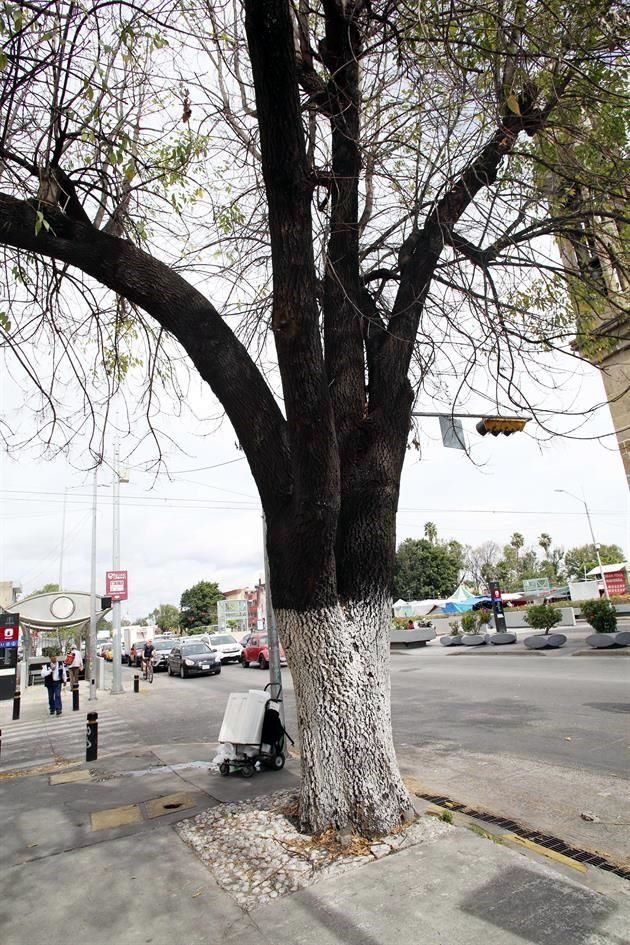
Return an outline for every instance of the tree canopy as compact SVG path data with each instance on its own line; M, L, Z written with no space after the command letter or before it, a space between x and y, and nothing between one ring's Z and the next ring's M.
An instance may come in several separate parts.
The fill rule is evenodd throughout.
M397 553L392 596L406 600L417 600L448 597L457 589L462 564L462 549L458 542L439 542L426 539L407 539L400 544Z
M179 624L184 631L197 626L216 624L217 620L217 601L222 599L223 595L216 582L206 581L200 581L182 593L180 603ZM162 607L171 605L160 605Z
M156 626L163 631L177 629L180 625L180 612L176 606L169 604L161 604L149 614L150 618L154 620ZM190 594L192 589L186 593Z
M596 551L594 544L581 545L567 550L565 557L565 561L569 579L584 580L587 572L598 566ZM608 564L623 563L626 559L624 551L617 544L600 544L599 549L600 558L603 565Z
M546 429L555 426L549 393L560 380L540 350L575 360L572 287L588 299L608 298L601 260L625 278L628 260L617 250L625 225L627 114L623 5L612 1L492 0L484 4L407 0L247 0L231 3L160 0L79 4L58 2L3 4L0 100L0 244L6 253L0 334L17 384L35 386L34 417L47 444L61 446L86 435L97 462L112 395L125 386L130 430L143 414L156 441L168 389L178 402L186 399L185 363L200 375L223 407L247 459L264 508L274 610L294 681L301 745L300 824L313 831L348 825L365 834L386 832L401 822L410 801L395 762L389 711L388 645L399 484L417 395L445 401L450 408L479 395L494 406L533 410ZM565 240L582 261L597 242L597 266L574 265L554 248ZM21 418L16 430L0 420L0 434L13 449L28 435ZM561 424L582 422L563 410Z

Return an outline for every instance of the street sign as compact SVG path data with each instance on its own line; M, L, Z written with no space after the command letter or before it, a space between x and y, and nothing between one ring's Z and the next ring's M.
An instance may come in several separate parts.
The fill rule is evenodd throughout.
M533 594L550 590L550 583L548 578L537 578L535 579L531 579L523 580L523 592L526 594Z
M490 594L492 601L493 612L495 628L495 632L502 633L506 632L507 628L506 620L503 608L502 597L499 581L490 581L489 586Z
M106 571L106 596L111 598L112 601L116 602L128 599L128 571Z
M461 420L448 416L440 416L439 420L443 446L447 448L453 448L462 450L466 450L466 444L463 427Z
M628 592L627 587L626 572L624 568L621 568L620 570L612 572L605 572L603 576L608 594L611 596L624 596Z

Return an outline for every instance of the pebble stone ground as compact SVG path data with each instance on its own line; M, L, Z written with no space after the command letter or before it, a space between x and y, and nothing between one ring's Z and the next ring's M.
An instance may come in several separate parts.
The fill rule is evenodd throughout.
M397 833L372 842L349 837L342 843L333 832L319 837L307 837L299 833L291 818L298 798L290 791L279 791L254 800L225 804L179 823L176 828L180 836L195 852L212 873L219 885L233 896L242 908L248 911L259 905L313 884L322 879L342 874L397 851L422 843L436 840L453 828L433 818L421 818Z

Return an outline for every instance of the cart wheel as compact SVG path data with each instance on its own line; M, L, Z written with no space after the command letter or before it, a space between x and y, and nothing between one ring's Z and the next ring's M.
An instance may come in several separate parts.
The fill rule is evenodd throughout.
M219 771L222 776L228 776L230 772L230 767L229 763L224 761L220 763L219 767Z
M240 771L242 778L249 778L253 776L254 772L254 764L248 763L241 767Z
M271 766L274 770L280 770L284 767L285 763L285 755L281 752L275 755L274 755Z

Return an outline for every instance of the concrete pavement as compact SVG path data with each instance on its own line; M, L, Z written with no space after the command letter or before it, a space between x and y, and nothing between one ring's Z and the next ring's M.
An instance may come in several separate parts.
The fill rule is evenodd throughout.
M297 764L291 758L282 772L261 772L249 781L237 777L223 778L205 766L208 756L205 742L135 751L45 773L7 777L0 781L0 801L3 811L0 920L3 945L65 945L68 939L92 945L243 945L419 945L625 945L630 927L630 883L600 870L555 862L515 846L501 836L490 838L463 817L432 839L244 912L173 829L175 823L211 806L297 786ZM417 801L424 817L427 805Z

